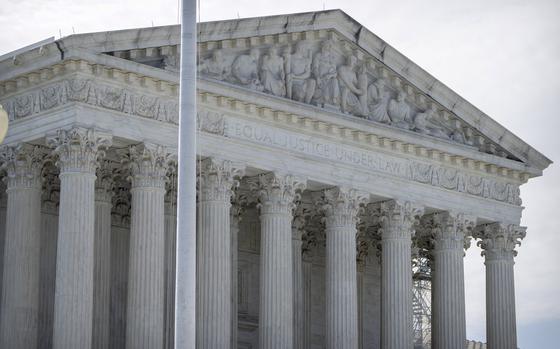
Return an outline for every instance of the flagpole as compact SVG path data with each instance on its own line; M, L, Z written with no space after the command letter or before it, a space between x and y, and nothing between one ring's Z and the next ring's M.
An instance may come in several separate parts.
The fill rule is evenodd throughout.
M196 44L196 0L182 0L181 15L181 36L179 117L178 152L178 186L177 219L176 288L175 311L175 349L195 349L196 328L195 324L196 276Z

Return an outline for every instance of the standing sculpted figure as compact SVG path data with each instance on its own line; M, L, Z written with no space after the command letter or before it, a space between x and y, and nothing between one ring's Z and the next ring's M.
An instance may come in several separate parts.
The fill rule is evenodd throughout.
M278 55L277 47L273 46L269 50L268 54L264 56L261 69L261 81L265 92L268 92L276 96L284 97L286 94L285 75L284 64L284 58Z
M421 133L443 138L449 139L449 135L446 131L445 127L439 119L437 107L434 103L431 107L422 113L418 113L415 117L414 122L415 130Z
M348 56L346 64L339 67L338 70L338 76L341 93L341 108L344 113L349 113L364 116L366 111L366 106L362 105L363 101L367 101L361 96L367 96L367 74L366 76L364 67L360 68L358 77L355 71L357 60L356 56ZM366 83L364 87L364 79Z
M312 53L305 41L301 41L296 44L296 49L293 54L287 53L286 56L286 83L287 97L301 102L310 103L315 91L316 85L316 81L311 76Z
M324 106L327 105L340 106L340 90L337 75L337 68L332 52L334 44L331 40L328 40L323 42L321 49L315 56L313 62L313 74L317 81L316 97L320 105Z
M219 80L224 80L229 74L229 68L226 62L221 49L217 49L212 52L212 57L204 60L199 64L198 68L198 72Z
M410 123L411 119L411 109L406 101L404 92L399 91L396 99L391 99L389 103L388 109L388 113L391 120L391 123L395 126L406 129L410 129L411 127Z
M240 83L250 88L255 90L262 91L263 87L259 79L258 70L258 66L260 55L259 49L253 48L247 56L247 54L236 57L232 65L232 75L236 82Z
M368 90L369 112L368 119L379 122L386 123L390 123L391 120L389 116L387 111L389 102L391 97L390 92L385 89L385 82L381 79L377 79L375 83L371 85Z

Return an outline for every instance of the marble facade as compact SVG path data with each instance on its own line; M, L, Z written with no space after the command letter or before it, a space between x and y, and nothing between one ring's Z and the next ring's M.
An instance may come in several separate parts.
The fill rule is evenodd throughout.
M412 265L420 254L430 260L433 288L432 347L438 349L466 346L463 253L472 237L482 249L486 267L488 348L507 349L516 347L514 259L526 228L519 226L522 209L519 187L540 174L551 162L341 11L321 12L204 23L199 24L198 130L197 348L315 348L346 349L369 348L400 349L413 347L412 302ZM0 310L0 348L173 348L174 311L178 62L179 27L169 26L101 33L73 35L0 61L0 101L11 117L11 127L0 153L5 187L0 204L0 232L2 291Z

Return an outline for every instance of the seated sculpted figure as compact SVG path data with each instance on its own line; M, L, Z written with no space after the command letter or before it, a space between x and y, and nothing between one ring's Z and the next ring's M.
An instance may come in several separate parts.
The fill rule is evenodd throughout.
M301 102L310 103L315 91L316 85L316 81L311 76L312 54L305 41L301 41L296 44L296 48L295 53L286 55L286 85L287 97Z
M221 49L217 49L212 52L212 57L204 60L199 64L198 68L198 72L219 80L224 80L229 74L229 68L223 56L223 52Z
M390 123L391 120L388 114L388 107L390 99L390 92L385 89L385 82L381 79L377 79L375 83L369 86L368 91L368 98L369 110L368 119L371 120L384 123Z
M236 57L232 65L231 72L235 82L237 82L250 88L255 90L262 91L263 89L262 85L259 78L258 71L258 66L260 55L260 53L258 49L255 48L251 50L249 55L246 54Z
M327 105L338 106L340 105L340 92L337 75L337 67L332 52L333 46L333 42L329 40L322 43L321 50L315 56L313 62L313 73L317 83L317 88L315 96L319 104L323 106Z
M388 114L391 120L392 125L396 126L401 128L410 129L411 125L410 126L411 116L411 111L410 107L406 101L404 92L399 91L397 95L397 99L391 99L389 103L388 110Z
M268 54L264 56L261 69L261 81L265 92L268 92L276 96L284 97L286 94L285 75L284 64L284 58L278 55L278 49L273 45L269 50Z
M439 119L437 107L434 103L431 107L424 112L417 114L414 119L414 129L419 132L425 134L431 135L436 137L449 139L449 135L445 127Z
M359 68L359 75L354 71L357 64L357 58L351 55L347 59L347 63L338 68L338 76L341 94L341 108L344 113L348 113L362 116L366 113L363 103L364 99L363 96L367 96L367 74L366 76L364 67ZM364 87L364 79L366 83Z

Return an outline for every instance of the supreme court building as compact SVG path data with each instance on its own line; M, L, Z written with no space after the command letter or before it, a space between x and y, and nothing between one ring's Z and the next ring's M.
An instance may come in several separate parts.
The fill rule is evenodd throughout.
M489 349L517 349L514 277L514 258L526 228L519 225L523 207L519 187L540 174L552 162L340 10L199 23L197 102L198 137L197 330L197 348L306 349L412 349L414 340L413 311L413 268L423 259L429 269L432 288L431 348L456 349L466 347L463 249L478 243L486 266L487 340ZM0 152L3 182L0 209L1 275L0 348L21 349L173 349L175 276L176 189L179 59L179 25L74 35L22 49L0 57L0 101L11 118L10 130Z

